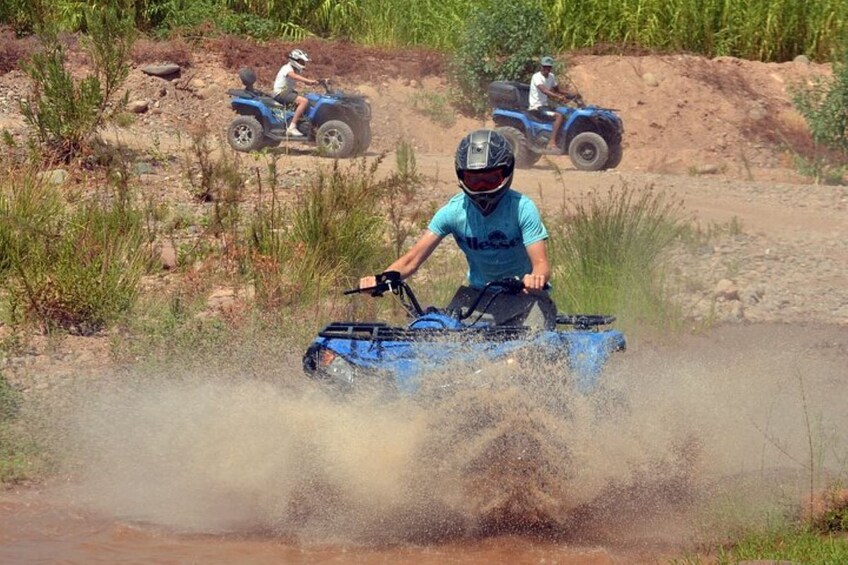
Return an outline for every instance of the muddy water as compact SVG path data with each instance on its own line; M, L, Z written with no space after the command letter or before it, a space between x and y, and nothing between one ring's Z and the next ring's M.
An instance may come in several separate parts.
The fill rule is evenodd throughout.
M166 375L139 374L64 393L42 428L61 466L63 481L0 496L0 563L228 562L343 563L649 563L719 538L736 527L795 509L813 485L848 474L848 412L843 408L848 386L848 327L737 326L667 344L636 343L608 367L603 391L589 398L573 397L549 377L556 367L487 367L441 374L415 403L371 394L344 403L299 386L296 370L284 384L233 369L220 374L194 374L173 369Z

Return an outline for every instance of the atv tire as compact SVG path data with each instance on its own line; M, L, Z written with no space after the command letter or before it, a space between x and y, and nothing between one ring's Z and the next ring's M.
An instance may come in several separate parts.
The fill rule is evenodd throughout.
M252 116L237 116L230 124L227 131L227 140L231 147L237 151L244 152L249 152L262 149L265 143L265 137L262 125Z
M609 148L606 142L602 136L594 132L583 132L574 137L569 146L569 155L572 162L577 169L585 171L598 171L604 168L609 158Z
M603 168L605 169L613 169L617 167L620 163L622 159L623 155L623 149L621 143L618 144L610 145L608 158Z
M356 146L355 155L360 156L365 155L367 150L370 145L372 137L371 132L370 125L364 125L361 129L357 137L357 141Z
M530 150L528 146L528 142L525 134L516 128L508 126L496 128L496 130L507 139L511 146L515 157L515 166L518 168L530 168L540 159L541 155Z
M346 158L352 156L357 149L357 141L352 129L347 123L339 120L329 120L319 127L316 134L316 142L320 152L324 155L334 158Z

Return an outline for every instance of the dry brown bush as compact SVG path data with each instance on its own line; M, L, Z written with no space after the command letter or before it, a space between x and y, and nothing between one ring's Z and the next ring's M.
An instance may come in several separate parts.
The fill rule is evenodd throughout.
M192 48L184 39L180 38L158 41L145 38L141 38L135 42L131 55L132 61L136 64L161 63L173 63L185 67L189 67L193 64Z
M18 68L19 62L28 57L35 47L35 42L33 38L16 38L12 30L8 29L0 29L0 74L4 74Z

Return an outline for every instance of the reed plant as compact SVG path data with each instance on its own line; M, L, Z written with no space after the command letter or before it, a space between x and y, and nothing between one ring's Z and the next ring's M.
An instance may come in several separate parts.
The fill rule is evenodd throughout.
M88 199L71 208L53 187L31 172L0 179L0 212L4 220L0 225L0 268L4 269L3 285L7 291L12 320L16 322L32 321L47 329L63 329L79 333L90 333L99 330L131 308L137 295L139 281L149 262L149 251L146 245L143 217L122 195L114 194Z
M669 303L664 290L663 254L678 237L683 227L680 204L669 202L665 195L651 190L637 191L625 185L609 191L604 197L594 195L565 208L549 224L550 232L551 262L553 266L553 296L561 311L617 314L625 323L645 322L660 326L678 318L674 305Z
M360 43L390 46L421 46L452 52L458 47L475 10L490 12L527 3L542 9L543 16L529 25L528 30L551 39L555 51L579 49L612 44L636 46L643 49L700 53L709 57L725 55L765 61L787 61L802 53L818 60L828 60L848 34L848 3L841 0L630 0L539 1L506 4L492 0L419 0L404 2L389 0L122 0L134 14L136 25L143 30L191 29L198 33L210 28L267 39L275 37L297 40L309 35L349 39ZM82 9L87 6L105 7L115 0L54 0L52 9L66 30L83 28ZM23 30L32 22L22 1L11 0L7 9L0 9L0 23L10 23ZM480 53L482 59L492 54Z
M384 237L385 221L378 211L383 193L375 177L379 159L369 164L364 158L344 166L337 161L328 169L319 169L315 177L293 202L283 206L274 189L258 207L250 224L250 242L257 297L273 305L311 300L326 294L328 290L353 285L362 274L374 272L381 266L387 255L387 242Z

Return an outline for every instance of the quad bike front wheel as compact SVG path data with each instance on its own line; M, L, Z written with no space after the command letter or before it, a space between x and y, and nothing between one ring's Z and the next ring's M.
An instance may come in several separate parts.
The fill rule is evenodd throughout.
M262 125L252 116L237 116L230 124L227 131L227 140L231 147L237 151L244 152L256 151L262 148L265 136Z
M609 145L609 155L607 160L603 168L606 169L613 169L617 167L621 162L623 155L623 150L622 146L619 142L618 144Z
M587 171L598 171L604 168L609 158L609 148L607 143L602 136L594 132L583 132L574 137L569 146L569 155L572 162L577 169Z
M318 129L316 135L316 142L321 153L332 158L346 158L352 156L357 148L357 144L355 136L351 127L345 122L338 120L330 120L321 125Z
M515 157L515 166L518 168L530 168L540 159L541 155L530 150L528 146L528 142L524 133L514 127L508 126L504 126L496 129L510 144Z

